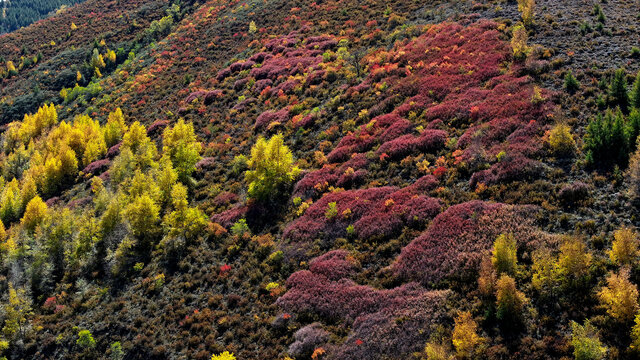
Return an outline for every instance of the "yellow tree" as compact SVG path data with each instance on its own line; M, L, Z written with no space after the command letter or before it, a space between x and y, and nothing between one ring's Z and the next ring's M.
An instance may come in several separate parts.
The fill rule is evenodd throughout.
M507 274L514 275L516 271L517 261L516 251L517 245L513 234L502 234L495 240L492 255L492 263L498 274L506 273Z
M620 265L631 265L636 264L639 253L638 252L638 234L634 231L624 226L623 228L619 229L614 232L614 240L612 245L612 249L608 252L611 261Z
M575 141L570 131L570 127L563 123L558 123L553 127L549 133L549 144L551 148L552 152L558 155L569 155L573 153L575 149Z
M477 334L478 325L472 317L471 312L461 312L455 320L455 324L452 336L452 341L457 353L460 358L472 358L477 349L486 340Z
M151 237L157 232L157 224L159 220L159 207L149 195L145 194L135 198L131 203L124 208L123 214L129 225L134 236L138 238L146 238Z
M19 219L21 215L22 201L20 197L19 183L18 183L17 179L14 179L6 185L2 191L0 198L0 219L4 223L8 224Z
M48 208L44 201L38 196L36 196L27 204L25 212L21 222L24 227L27 231L32 233L35 229L42 221L46 215Z
M498 319L505 321L516 321L520 319L526 299L523 293L517 290L515 280L511 277L505 274L498 279L496 287L496 297L497 315Z
M479 292L484 298L488 298L495 293L495 286L497 279L496 271L493 265L489 256L485 256L482 260L480 266L478 281L478 288Z
M282 188L287 185L298 175L300 170L293 164L293 156L288 147L284 145L282 135L278 134L267 140L261 136L251 150L251 157L248 162L249 168L245 174L245 179L249 184L248 193L250 198L260 201L265 201L272 200L283 190Z
M585 243L578 238L573 236L569 236L565 238L560 246L560 253L557 262L557 275L559 280L567 287L578 287L582 285L589 276L589 269L592 260L592 256L587 249Z
M26 294L24 289L15 290L12 284L9 282L9 287L8 302L4 305L5 321L2 331L5 337L9 339L13 339L17 336L24 337L28 322L29 317L33 314L30 300Z
M534 254L532 267L533 273L531 282L532 282L533 287L543 295L551 295L554 291L558 280L557 261L548 249L541 249Z
M90 63L90 64L93 68L98 70L104 68L106 65L104 61L103 57L99 52L97 48L93 49L92 57Z
M188 206L187 193L186 187L180 183L177 183L171 192L172 198L173 211L165 216L163 224L165 228L166 235L160 243L160 247L164 250L166 254L175 259L177 254L183 251L185 247L200 235L205 229L207 225L207 218L201 210L197 208Z
M198 141L194 132L193 124L189 123L185 123L182 118L172 127L165 130L163 134L163 154L169 157L178 176L184 183L195 169L195 164L201 159L200 154L202 146Z
M145 127L136 121L130 125L128 130L123 137L121 151L128 149L134 155L134 159L137 168L144 169L154 164L154 160L157 155L157 149L155 145L147 135Z
M598 293L599 302L607 309L607 314L620 323L627 323L633 319L639 309L638 300L638 287L629 281L629 272L628 268L623 268L619 274L610 273L607 279L607 286L603 287Z
M535 0L518 0L518 9L521 13L522 19L525 25L529 26L533 25L534 12L535 8Z
M108 117L107 122L103 130L104 138L107 148L115 145L121 141L123 134L127 131L127 127L122 110L118 107L115 111L109 113Z
M160 190L161 194L161 205L164 207L168 206L172 201L172 197L171 192L178 179L178 174L174 169L170 160L166 155L163 155L159 162L159 168L155 175L156 182Z
M630 346L630 347L634 352L639 353L640 353L640 313L635 316L634 326L632 327L631 334L631 338L632 342Z
M511 44L513 52L514 58L520 60L525 59L529 51L529 48L527 44L528 38L527 31L523 24L518 24L513 28L512 33L512 37Z

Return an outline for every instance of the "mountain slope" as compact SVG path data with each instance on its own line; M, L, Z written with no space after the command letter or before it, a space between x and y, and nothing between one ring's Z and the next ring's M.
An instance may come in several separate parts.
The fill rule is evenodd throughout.
M634 320L638 311L638 241L635 206L638 156L634 155L640 120L633 83L637 66L632 16L640 10L635 2L616 0L587 9L582 3L562 4L539 0L532 20L525 11L534 2L398 1L244 1L88 0L50 18L0 37L1 135L0 244L3 335L0 349L6 358L59 359L209 359L227 351L239 359L395 359L474 358L563 359L588 350L598 358L634 358Z

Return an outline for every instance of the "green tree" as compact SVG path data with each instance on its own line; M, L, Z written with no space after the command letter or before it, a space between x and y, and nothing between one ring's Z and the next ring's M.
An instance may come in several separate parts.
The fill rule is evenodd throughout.
M250 198L263 202L275 200L299 173L299 169L294 165L291 151L284 145L282 135L278 134L267 140L261 136L251 150L251 157L248 162L249 168L245 173L245 179L249 183L248 194Z
M624 69L621 68L616 71L612 80L609 87L609 95L611 100L611 104L618 107L625 113L627 113L630 102L628 93L627 92L627 88L626 73Z
M566 74L564 80L564 88L571 94L575 93L580 87L580 84L573 74L571 70L569 70Z
M636 75L632 88L630 95L630 103L633 108L640 109L640 70Z
M597 329L586 319L583 326L573 321L571 323L572 332L571 343L574 348L574 356L576 360L600 360L604 358L608 349L601 343Z
M78 338L76 342L79 345L84 348L94 348L96 344L96 343L90 331L88 330L80 330L78 334Z

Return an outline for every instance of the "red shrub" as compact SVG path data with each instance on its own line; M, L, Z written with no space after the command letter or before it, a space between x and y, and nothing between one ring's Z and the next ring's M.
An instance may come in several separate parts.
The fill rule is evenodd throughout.
M265 127L271 123L276 122L283 124L287 122L289 118L289 111L286 109L282 109L277 111L268 110L264 112L257 117L254 125L254 129L260 129Z
M321 256L314 258L310 263L310 269L312 273L323 275L330 280L338 280L344 278L348 278L353 275L358 265L355 260L349 256L349 253L345 250L340 249L331 251Z
M364 154L357 154L340 166L332 165L326 165L320 169L308 172L304 176L294 187L294 196L298 196L306 198L315 197L321 193L315 189L317 185L326 188L329 186L339 186L345 188L349 188L357 185L363 181L367 174L367 170L362 169L368 165L368 161Z
M473 174L470 180L470 186L474 187L479 183L483 183L486 185L502 182L508 182L516 180L525 180L539 177L544 174L544 169L543 164L538 161L529 159L521 155L517 155L513 157L509 156L501 161L494 164L488 169L477 172Z
M428 152L440 149L445 145L446 141L447 133L441 130L424 130L420 136L416 137L412 135L405 135L393 140L386 142L379 147L377 154L386 154L393 158L401 158L407 156L415 151Z
M216 159L213 157L205 157L198 161L195 166L197 171L207 171L212 169L215 168L216 163Z
M519 207L479 201L472 201L451 207L435 218L427 230L403 249L393 268L396 275L403 279L420 282L426 286L435 285L446 279L465 279L474 278L481 258L492 246L497 236L502 233L513 233L520 246L520 251L527 253L546 240L545 236L534 230L533 225L535 208L526 206Z
M424 291L417 287L415 291L393 299L392 305L375 313L363 315L357 318L353 324L349 335L342 345L332 351L334 357L340 359L350 359L357 360L362 359L409 358L410 354L422 351L430 336L438 325L450 321L445 308L446 299L449 293L445 291ZM407 287L413 286L410 283Z
M439 200L420 195L410 188L400 189L393 187L380 187L376 188L344 191L327 194L307 209L303 216L290 223L283 233L283 237L294 242L310 242L315 239L321 239L326 243L334 240L338 237L347 237L347 226L353 225L357 236L364 239L368 239L372 237L381 238L386 238L400 231L403 226L424 221L433 217L440 211L441 204ZM337 215L328 219L325 213L330 203L336 202Z
M236 222L240 219L246 216L248 210L248 206L239 205L237 206L218 214L214 214L211 218L211 221L219 224L226 228L229 228Z
M313 323L303 327L294 333L294 341L289 348L289 354L297 358L310 358L315 349L329 340L329 333L323 329L321 323Z
M97 160L87 165L82 171L84 174L89 175L98 175L109 169L111 162L111 161L107 159L103 159L101 160Z
M195 99L205 97L203 96L207 93L204 91L195 91L188 95L186 99L185 98L185 103L188 104L192 103Z
M412 123L405 119L399 119L391 125L380 135L379 140L383 143L397 138L411 131Z
M341 275L346 264L344 251L338 252L334 251L312 261L311 270L305 270L293 273L287 281L288 292L277 300L277 304L288 313L316 315L325 320L341 320L351 325L352 330L344 344L326 347L332 357L343 359L375 359L387 356L397 358L421 350L433 330L435 325L447 320L445 304L449 291L428 291L414 282L389 290L377 290L367 286L359 285ZM330 266L319 269L312 264L332 262L336 271L332 274Z
M236 194L229 192L222 192L216 196L213 201L213 204L219 207L221 206L225 206L238 201L238 197Z
M114 145L108 149L107 154L106 153L107 158L112 159L116 157L120 152L120 148L122 144L122 142L117 143L119 144Z
M148 127L147 131L147 135L151 136L159 132L170 124L168 120L157 120Z

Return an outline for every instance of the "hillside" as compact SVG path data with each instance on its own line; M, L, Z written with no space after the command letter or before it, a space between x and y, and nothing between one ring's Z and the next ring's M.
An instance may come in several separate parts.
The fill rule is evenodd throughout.
M31 24L46 17L52 13L62 10L68 6L75 5L83 0L46 0L42 1L28 0L3 0L0 5L0 34L10 32Z
M0 36L0 357L19 359L636 359L640 350L640 239L637 228L640 193L640 73L637 23L640 4L630 0L560 2L547 0L490 1L218 0L87 0L24 28Z

